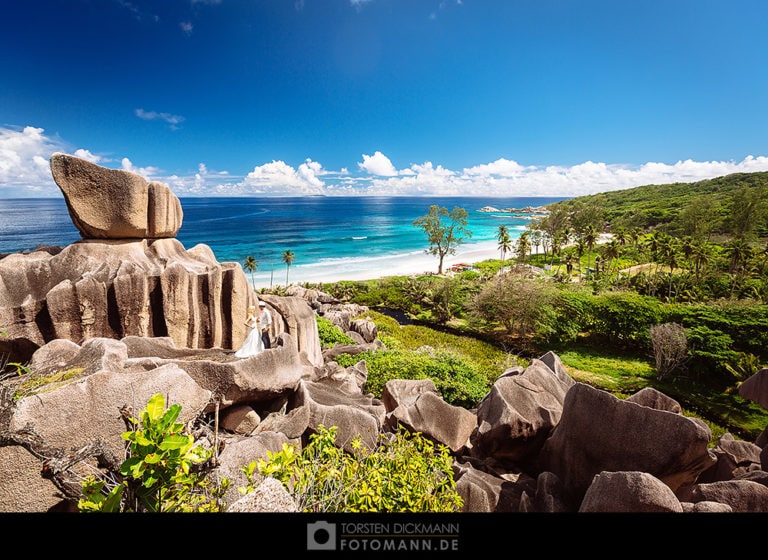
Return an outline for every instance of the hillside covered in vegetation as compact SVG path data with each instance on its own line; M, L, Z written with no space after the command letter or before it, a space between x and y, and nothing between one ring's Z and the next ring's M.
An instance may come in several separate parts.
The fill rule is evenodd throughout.
M472 406L472 395L482 394L502 371L487 367L488 352L463 341L471 339L492 345L508 357L495 357L496 363L520 363L551 350L558 353L574 378L622 396L650 385L677 399L690 412L717 426L712 433L730 431L740 437L756 438L768 423L767 410L738 396L738 385L768 363L768 172L730 175L700 182L653 185L574 198L549 205L515 241L501 225L498 237L501 258L476 263L471 270L437 275L386 277L374 281L342 282L321 287L341 299L365 305L404 323L398 328L376 315L390 348L384 355L367 357L374 379L396 363L398 375L421 377L439 371L439 384L450 385L463 406ZM427 364L423 355L431 340L439 347L430 354L437 363ZM457 380L473 378L471 386L457 390ZM413 337L415 325L422 329L412 344L403 342Z
M594 204L604 209L604 219L614 228L663 228L671 233L682 234L693 233L696 229L693 222L707 220L707 224L698 223L699 227L705 226L720 235L739 234L746 226L761 237L767 236L765 208L759 209L768 194L768 172L738 173L691 183L677 183L643 186L578 197L549 205L548 209L555 211L561 207L572 209L583 204Z

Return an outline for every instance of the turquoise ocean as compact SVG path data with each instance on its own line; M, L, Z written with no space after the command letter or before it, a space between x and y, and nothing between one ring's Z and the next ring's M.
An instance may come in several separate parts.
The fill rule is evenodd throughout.
M259 263L256 273L250 276L259 285L285 282L289 272L291 282L315 281L319 278L332 277L343 279L347 270L351 276L385 276L395 263L418 257L423 258L427 245L425 233L412 222L428 212L430 204L452 209L455 205L465 208L469 215L468 228L473 235L461 246L466 249L495 245L499 225L506 224L514 240L525 229L531 218L529 214L502 212L479 212L488 205L497 209L539 207L564 199L537 197L487 198L473 197L337 197L235 198L209 197L205 198L182 198L183 221L177 239L188 249L198 244L209 245L220 262L234 261L241 263L250 255ZM0 254L32 250L39 245L64 246L79 240L80 236L70 218L63 198L0 199ZM280 257L288 249L295 254L289 271Z

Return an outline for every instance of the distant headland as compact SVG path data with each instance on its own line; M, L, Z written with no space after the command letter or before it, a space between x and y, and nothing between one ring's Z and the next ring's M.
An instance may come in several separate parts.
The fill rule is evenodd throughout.
M485 206L477 210L478 212L495 213L502 213L525 214L545 215L549 212L545 207L541 206L535 207L527 206L523 208L509 208L501 209L490 206Z

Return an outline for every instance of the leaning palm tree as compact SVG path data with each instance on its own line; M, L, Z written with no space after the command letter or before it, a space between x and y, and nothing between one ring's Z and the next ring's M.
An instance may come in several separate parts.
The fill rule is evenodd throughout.
M288 279L289 269L291 265L295 258L294 252L290 250L287 250L282 253L281 259L286 265L286 287L288 284Z
M243 265L243 269L251 273L252 281L252 286L255 291L255 282L253 273L258 269L258 261L254 257L249 255L245 259Z

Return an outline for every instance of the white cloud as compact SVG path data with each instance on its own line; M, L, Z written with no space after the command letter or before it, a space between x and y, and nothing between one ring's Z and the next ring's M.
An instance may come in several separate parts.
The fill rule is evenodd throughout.
M179 23L179 25L182 31L187 35L191 35L193 31L194 27L192 23L187 21L183 21Z
M219 192L227 192L231 194L298 196L314 194L323 194L325 185L317 176L323 174L322 166L317 162L308 159L296 169L282 161L276 161L255 167L253 171L247 174L242 182L234 184L218 185Z
M125 157L121 159L121 166L123 170L135 173L140 175L149 180L158 180L153 178L154 176L158 176L161 171L159 168L151 166L145 167L137 167L133 165L129 158Z
M102 157L98 155L92 153L88 150L84 149L78 149L73 152L74 156L84 159L93 163L99 163L102 159Z
M479 176L488 176L495 175L509 177L520 176L528 170L536 169L533 167L525 167L514 161L501 158L493 162L487 164L483 164L464 169L464 174L470 176L476 175Z
M160 120L169 124L172 130L177 130L179 126L185 119L185 117L164 112L146 111L140 107L135 110L135 115L141 119L150 121L155 120Z
M64 143L44 135L44 129L30 126L22 128L14 128L0 127L0 196L5 197L46 196L52 196L59 192L51 176L49 160L52 153L66 149Z
M397 171L389 158L379 151L376 151L373 156L362 154L363 162L358 164L359 168L371 174L381 176L393 176L397 175Z
M692 182L738 172L768 171L768 156L748 156L742 161L697 162L690 160L669 164L651 162L638 166L616 165L589 161L569 167L557 166L523 166L512 160L500 159L488 164L482 164L465 169L461 172L454 172L439 166L435 168L430 162L420 165L413 165L407 170L400 170L396 176L388 179L373 179L366 188L348 190L362 194L393 195L500 196L504 197L525 196L576 196L629 188L643 185L679 182Z
M256 166L245 176L212 170L203 162L188 173L167 175L157 166L136 166L129 158L107 159L84 148L74 149L61 139L47 135L43 128L29 127L0 127L0 198L52 196L61 196L50 174L49 159L53 152L61 151L110 168L110 162L120 161L120 168L137 173L148 179L167 183L178 196L300 196L321 194L334 195L432 195L459 196L577 196L647 185L697 181L739 172L768 171L768 157L750 155L739 161L706 161L682 160L674 163L650 162L635 166L588 161L572 166L525 166L511 159L502 158L455 171L429 161L398 170L381 151L364 156L355 174L343 166L338 172L325 169L321 163L308 158L296 168L278 159Z

